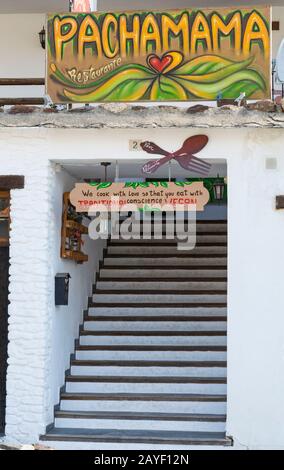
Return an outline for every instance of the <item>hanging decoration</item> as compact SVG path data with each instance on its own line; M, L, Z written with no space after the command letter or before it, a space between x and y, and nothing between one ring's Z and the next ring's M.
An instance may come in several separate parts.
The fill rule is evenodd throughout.
M103 211L116 212L122 210L127 206L130 211L129 205L135 206L135 210L144 211L161 211L184 210L189 206L195 206L195 211L203 211L209 200L209 192L204 186L203 181L189 182L163 182L110 182L76 183L74 188L70 194L70 201L78 213L98 210Z
M149 141L142 142L140 145L145 152L152 154L163 155L164 157L157 160L147 162L142 168L142 173L147 174L152 174L159 168L173 159L175 159L183 169L201 174L206 176L210 171L211 165L193 154L200 152L207 144L209 139L206 135L196 135L186 139L183 144L182 147L175 152L171 153L163 149L154 143Z

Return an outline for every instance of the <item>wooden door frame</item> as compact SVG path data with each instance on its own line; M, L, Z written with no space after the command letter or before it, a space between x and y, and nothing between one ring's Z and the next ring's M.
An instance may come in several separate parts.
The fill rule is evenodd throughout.
M1 238L0 236L0 248L3 247L9 247L9 240L10 222L10 218L8 218L8 238ZM9 212L10 210L10 191L8 190L1 190L0 188L0 199L4 199L8 201L8 202Z

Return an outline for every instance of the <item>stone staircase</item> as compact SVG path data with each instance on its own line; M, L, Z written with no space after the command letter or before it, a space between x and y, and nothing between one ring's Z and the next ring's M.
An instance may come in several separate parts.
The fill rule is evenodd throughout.
M179 449L200 446L228 446L233 444L226 436L226 362L227 226L226 221L200 221L197 225L197 247L192 251L178 251L176 240L124 240L109 241L89 305L66 379L59 406L55 409L55 424L41 439L56 448L142 449L167 448Z

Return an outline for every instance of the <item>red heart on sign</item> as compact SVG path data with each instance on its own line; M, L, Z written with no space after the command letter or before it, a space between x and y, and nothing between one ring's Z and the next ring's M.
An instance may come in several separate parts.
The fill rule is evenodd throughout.
M159 73L161 73L172 63L173 59L172 55L166 54L161 58L160 58L155 54L153 54L148 57L148 63L153 69Z

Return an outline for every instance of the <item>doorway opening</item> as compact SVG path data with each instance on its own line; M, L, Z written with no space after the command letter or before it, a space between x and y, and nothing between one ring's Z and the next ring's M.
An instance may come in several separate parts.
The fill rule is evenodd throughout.
M78 436L78 440L99 440L107 428L111 441L128 442L134 430L139 434L139 442L164 442L165 436L170 444L182 441L192 446L200 441L200 435L211 445L232 445L226 436L227 276L227 169L226 160L210 160L211 168L206 177L183 169L173 161L170 177L184 189L189 181L202 180L211 197L203 210L196 213L196 243L193 249L186 251L178 250L176 238L124 239L106 238L101 260L94 275L95 280L75 349L55 413L55 424L42 439L57 440L64 434ZM146 160L120 160L118 165L115 160L109 160L107 167L97 162L76 161L63 163L62 167L79 183L102 184L112 182L131 183L134 190L139 186L148 188L146 178L140 171ZM155 173L154 183L167 183L169 175L166 165ZM164 216L159 221L164 236ZM177 212L174 216L175 226L180 223Z

